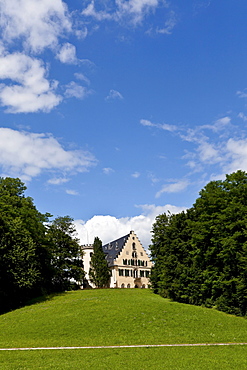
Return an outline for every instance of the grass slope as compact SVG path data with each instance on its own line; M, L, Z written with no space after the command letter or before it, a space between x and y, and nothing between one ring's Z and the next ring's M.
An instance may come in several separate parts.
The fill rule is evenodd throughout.
M130 289L118 290L109 289L70 292L52 297L44 302L34 304L0 316L0 348L23 347L82 346L150 344L247 342L247 320L210 309L175 303L155 295L149 290ZM118 369L122 368L153 369L247 369L247 346L225 347L211 347L175 348L146 348L114 349L58 350L52 351L46 350L22 352L0 352L1 369L82 369Z

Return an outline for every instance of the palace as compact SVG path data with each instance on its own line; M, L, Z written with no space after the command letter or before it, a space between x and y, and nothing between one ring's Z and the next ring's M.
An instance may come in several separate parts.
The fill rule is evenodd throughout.
M130 231L128 235L124 236L101 247L105 253L105 257L111 270L110 288L148 288L149 284L149 277L152 265L153 265L150 259L134 231ZM84 253L83 257L84 267L86 274L86 279L90 287L94 288L94 287L89 278L90 261L93 253L93 245L87 245L82 248Z

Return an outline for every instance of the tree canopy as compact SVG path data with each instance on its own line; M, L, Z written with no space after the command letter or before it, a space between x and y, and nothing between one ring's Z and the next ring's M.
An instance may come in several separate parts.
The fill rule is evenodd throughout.
M155 263L151 273L151 283L155 292L178 301L198 305L214 306L223 311L240 315L246 315L247 309L247 174L241 170L226 176L226 180L212 181L205 186L192 208L184 212L175 215L165 214L158 216L152 230L153 235L150 249L152 257Z
M58 218L49 224L50 213L43 214L38 211L33 203L33 199L24 195L26 187L21 180L7 177L8 178L0 178L0 303L0 313L25 303L28 299L42 294L69 288L72 278L76 282L81 283L84 273L82 269L81 250L78 241L75 237L75 230L73 224L73 220L67 216Z
M76 230L72 218L68 216L59 217L52 221L48 227L46 237L47 237L52 273L51 285L52 284L54 290L64 290L69 288L72 281L79 286L83 284L84 274L85 276L83 269L82 252L79 242L79 240L76 236Z
M110 275L110 270L107 262L102 248L102 244L101 240L97 237L94 239L93 250L93 254L91 258L91 267L89 273L90 280L94 283L97 288L101 288L108 287L109 283Z

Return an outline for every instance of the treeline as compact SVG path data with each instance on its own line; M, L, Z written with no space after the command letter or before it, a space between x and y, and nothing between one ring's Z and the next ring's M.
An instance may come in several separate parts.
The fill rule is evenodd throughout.
M49 293L63 291L70 288L74 280L74 286L82 284L84 274L79 241L76 237L75 228L73 224L73 220L69 216L59 217L49 223L50 213L43 214L38 211L33 203L33 199L24 195L26 188L20 179L6 178L0 178L0 313L17 307L25 303L28 299Z
M225 181L213 181L209 183L202 189L198 198L192 208L175 215L163 214L157 217L153 227L152 243L150 247L151 255L155 263L151 273L151 282L154 292L179 302L210 307L215 307L220 310L233 314L245 316L247 312L247 174L241 170L226 176Z

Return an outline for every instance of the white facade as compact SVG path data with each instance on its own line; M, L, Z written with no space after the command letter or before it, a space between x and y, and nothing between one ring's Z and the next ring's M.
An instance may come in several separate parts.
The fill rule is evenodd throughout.
M128 235L111 242L101 247L106 255L106 259L111 270L110 288L149 288L149 277L152 265L153 265L150 259L134 231L131 231ZM83 255L84 268L89 286L94 287L89 278L89 273L91 257L93 252L93 245L87 245L83 247L84 257Z

